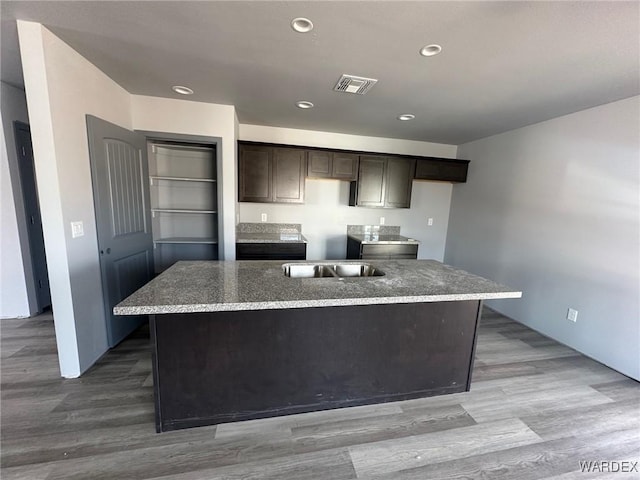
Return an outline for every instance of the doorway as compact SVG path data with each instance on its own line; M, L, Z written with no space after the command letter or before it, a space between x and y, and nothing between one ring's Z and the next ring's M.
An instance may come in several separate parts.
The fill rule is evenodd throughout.
M19 176L22 192L31 262L31 272L26 271L25 275L31 274L35 286L36 314L51 306L51 298L42 224L41 214L38 197L30 129L30 125L14 120L14 130Z

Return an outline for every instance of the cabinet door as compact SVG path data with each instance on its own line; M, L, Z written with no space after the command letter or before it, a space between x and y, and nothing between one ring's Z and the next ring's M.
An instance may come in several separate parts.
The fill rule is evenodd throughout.
M436 159L421 159L417 161L415 178L419 180L427 180L442 181L457 182L461 183L466 182L468 166L468 161L451 161Z
M273 172L272 167L273 149L268 147L240 145L239 173L239 201L248 202L271 202L273 194L272 187Z
M417 257L418 245L412 244L366 244L361 246L361 259L416 259Z
M314 151L313 150L308 152L308 169L307 174L309 177L326 178L330 178L332 175L332 152Z
M306 260L306 244L302 243L236 243L236 260Z
M358 160L358 156L353 154L333 153L331 176L333 178L348 180L355 180L357 176Z
M411 198L412 182L414 175L415 161L411 159L399 158L389 158L387 161L387 171L385 189L385 206L395 208L409 208Z
M360 206L383 207L385 196L384 194L386 166L386 162L385 158L361 156L359 162L359 172L358 176L356 205Z
M274 151L273 160L274 190L273 201L279 203L304 203L304 196L306 161L306 151L297 149L286 149L276 148Z

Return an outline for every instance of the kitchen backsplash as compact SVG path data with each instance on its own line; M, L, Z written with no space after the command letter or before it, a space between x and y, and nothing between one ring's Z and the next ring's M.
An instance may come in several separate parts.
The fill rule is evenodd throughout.
M352 234L361 235L369 233L377 233L380 235L400 235L400 226L380 225L347 225L347 234Z
M278 223L245 223L241 222L236 227L236 232L239 233L301 233L302 224Z

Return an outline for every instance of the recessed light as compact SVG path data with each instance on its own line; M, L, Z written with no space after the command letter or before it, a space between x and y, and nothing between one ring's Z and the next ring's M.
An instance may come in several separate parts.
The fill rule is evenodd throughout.
M413 114L402 114L397 117L398 120L405 121L413 120L415 117L415 115Z
M195 92L193 90L187 87L183 86L176 85L171 88L177 93L184 95L191 95Z
M420 51L420 55L427 57L434 56L442 52L442 47L439 45L435 44L431 44L431 45L424 46Z
M307 33L314 29L313 23L309 19L302 17L294 18L291 23L291 27L296 31L300 33Z
M314 107L314 105L312 102L306 101L300 101L296 102L296 104L297 107L303 109L309 109Z

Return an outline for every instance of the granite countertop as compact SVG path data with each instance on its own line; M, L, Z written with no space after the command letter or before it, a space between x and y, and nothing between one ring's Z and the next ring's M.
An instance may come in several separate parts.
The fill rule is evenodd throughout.
M373 233L355 234L351 233L348 236L364 244L419 244L420 241L397 234L379 234Z
M286 261L180 261L117 305L113 310L116 315L154 314L300 308L356 305L517 298L522 297L519 291L433 260L386 260L370 262L386 274L379 277L345 278L289 278L284 275L282 266ZM362 263L362 261L341 261L287 262L309 264Z
M307 239L301 234L301 224L269 223L239 223L236 227L236 243L308 243Z

